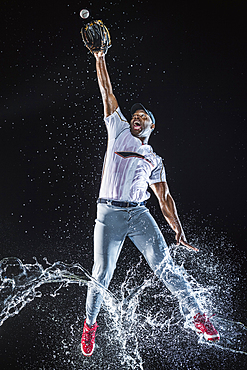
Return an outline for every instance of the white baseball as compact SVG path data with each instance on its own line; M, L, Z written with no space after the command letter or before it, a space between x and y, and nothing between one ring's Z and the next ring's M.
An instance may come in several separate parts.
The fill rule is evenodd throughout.
M80 17L84 19L88 18L89 16L89 11L86 9L82 9L80 12Z

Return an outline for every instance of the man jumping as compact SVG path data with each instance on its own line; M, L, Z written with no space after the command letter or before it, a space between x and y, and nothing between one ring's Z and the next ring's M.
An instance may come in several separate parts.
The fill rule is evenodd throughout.
M134 104L131 109L131 120L129 124L122 114L112 88L106 65L104 52L95 52L97 76L104 107L104 118L108 134L108 143L103 167L100 191L97 203L97 217L94 232L94 262L92 276L107 289L109 285L124 241L127 235L144 256L151 269L163 281L165 285L178 299L183 315L191 315L197 332L203 334L207 340L212 341L220 340L219 334L205 314L201 312L199 305L188 282L175 265L171 257L165 240L156 222L144 204L151 195L146 191L149 185L158 199L161 210L166 220L175 233L177 245L181 244L189 249L196 251L198 250L187 242L179 219L174 201L169 191L162 159L156 154L148 143L149 138L155 127L155 119L152 113L139 103ZM86 305L86 315L81 342L81 348L84 356L91 356L94 349L97 324L96 320L103 300L102 292L92 284L88 289Z

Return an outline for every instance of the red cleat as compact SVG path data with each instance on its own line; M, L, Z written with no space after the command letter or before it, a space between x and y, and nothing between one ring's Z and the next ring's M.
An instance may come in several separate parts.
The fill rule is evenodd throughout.
M96 330L98 326L96 321L92 327L90 327L88 326L85 319L84 325L83 332L81 340L81 347L82 353L86 356L91 356L94 350L95 344L95 340Z
M198 314L194 316L194 323L196 330L198 334L203 334L205 339L212 342L221 340L220 339L220 336L216 329L215 329L213 325L210 321L208 317L207 319L205 312L203 315L199 313Z

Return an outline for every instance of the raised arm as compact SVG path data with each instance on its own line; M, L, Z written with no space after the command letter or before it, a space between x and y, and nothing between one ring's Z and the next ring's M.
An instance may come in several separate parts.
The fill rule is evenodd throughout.
M187 243L178 215L175 203L169 191L167 182L160 182L158 183L151 184L151 188L158 199L161 210L166 220L170 226L176 233L176 237L177 245L182 244L188 248L197 251L199 250Z
M114 96L110 79L107 69L105 60L105 56L103 52L101 51L97 53L93 53L96 59L96 67L98 82L100 90L102 97L104 108L104 116L106 117L112 114L118 107L118 103L115 96Z

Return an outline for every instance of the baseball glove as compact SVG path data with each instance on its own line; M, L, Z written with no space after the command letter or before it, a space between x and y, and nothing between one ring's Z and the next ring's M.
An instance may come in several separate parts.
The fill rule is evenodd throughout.
M85 45L90 51L92 53L100 51L103 51L105 55L106 54L108 50L108 49L111 45L111 41L109 32L107 28L103 23L101 20L95 20L87 24L81 29L81 33L83 41Z

